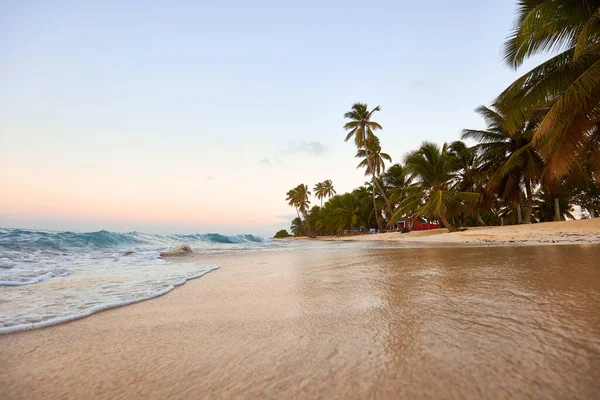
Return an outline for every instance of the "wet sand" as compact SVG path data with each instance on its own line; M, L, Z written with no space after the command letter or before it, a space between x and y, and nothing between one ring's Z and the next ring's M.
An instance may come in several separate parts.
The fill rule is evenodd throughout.
M444 228L425 231L415 231L408 233L391 232L378 234L365 234L354 236L338 236L318 237L319 240L330 241L370 241L375 240L380 241L441 246L461 244L474 245L535 245L558 244L600 244L600 217L595 219L540 223L519 225L470 227L463 231L450 233Z
M187 284L160 298L104 312L58 326L0 336L0 392L3 398L112 398L308 398L312 399L419 398L591 398L600 398L600 245L402 249L342 248L336 243L325 244L324 248L189 257L185 260L216 264L222 268Z

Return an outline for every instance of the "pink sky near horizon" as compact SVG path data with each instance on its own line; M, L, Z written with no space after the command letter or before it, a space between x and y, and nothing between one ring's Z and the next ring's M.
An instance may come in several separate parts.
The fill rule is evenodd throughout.
M330 178L339 194L352 190L365 182L364 171L356 169L355 146L344 142L343 115L357 101L382 108L375 118L385 129L378 134L384 151L396 162L425 140L440 142L458 140L463 128L480 129L486 126L473 109L491 100L539 58L517 72L504 65L500 50L514 19L514 4L505 0L448 2L440 0L410 4L385 0L374 5L359 36L354 22L364 16L364 1L286 3L269 1L223 3L191 2L73 2L32 2L0 3L0 179L0 227L89 231L93 230L140 231L163 233L248 233L266 236L289 226L296 213L285 201L286 192L302 182L312 189L316 183ZM357 62L356 49L362 48L364 62ZM422 18L430 20L430 29L423 31Z

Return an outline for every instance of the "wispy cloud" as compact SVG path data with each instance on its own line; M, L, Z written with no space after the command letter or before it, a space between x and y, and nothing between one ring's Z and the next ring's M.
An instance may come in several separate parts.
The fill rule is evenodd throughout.
M314 156L318 156L323 154L327 152L327 148L321 143L317 141L313 141L309 142L305 141L298 142L294 141L290 141L287 148L280 153L287 154L299 154L303 153Z
M259 165L266 166L271 166L272 164L270 158L266 157L261 159L258 162Z
M409 88L420 89L434 89L439 87L439 83L435 81L431 80L409 80L407 84Z

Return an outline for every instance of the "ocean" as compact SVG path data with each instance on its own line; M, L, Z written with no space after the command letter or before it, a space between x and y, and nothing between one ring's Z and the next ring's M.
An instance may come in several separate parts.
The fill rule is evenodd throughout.
M258 236L243 234L231 236L217 234L167 235L148 234L139 232L121 233L102 231L85 233L44 231L0 228L0 334L48 326L87 316L101 310L133 303L163 295L189 280L200 277L220 267L201 263L178 263L160 257L159 253L183 244L189 244L195 253L208 253L232 251L248 251L265 250L275 244Z

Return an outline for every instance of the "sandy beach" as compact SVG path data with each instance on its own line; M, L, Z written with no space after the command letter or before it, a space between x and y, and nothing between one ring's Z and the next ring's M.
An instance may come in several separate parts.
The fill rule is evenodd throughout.
M393 248L351 247L348 243L306 242L306 246L319 243L321 248L297 248L280 251L233 252L209 255L194 254L179 261L209 263L222 267L159 298L103 312L62 325L0 336L0 388L4 399L43 398L47 399L84 398L126 399L137 398L301 398L305 399L426 398L462 399L469 398L598 398L600 391L600 246L592 245L432 248Z
M407 233L392 232L379 234L366 234L354 236L336 236L318 237L319 240L364 241L372 240L389 242L442 245L447 244L453 245L458 244L485 245L524 245L600 243L600 218L591 219L541 223L522 225L470 227L463 231L450 233L444 228L426 231L415 231Z

